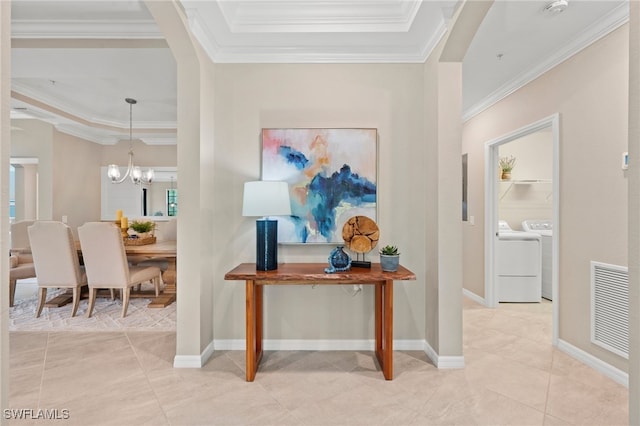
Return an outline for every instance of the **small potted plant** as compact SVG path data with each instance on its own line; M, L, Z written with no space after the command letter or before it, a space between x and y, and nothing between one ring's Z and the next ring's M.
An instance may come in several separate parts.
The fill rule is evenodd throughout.
M511 179L511 173L514 167L516 162L516 158L512 156L508 157L501 157L499 160L499 166L501 170L501 180L507 180Z
M397 247L390 245L386 245L380 249L380 261L381 267L383 271L393 272L397 271L399 264L399 256L400 254Z
M153 231L155 230L156 223L152 221L132 221L129 227L137 234L138 238L145 238L153 235Z

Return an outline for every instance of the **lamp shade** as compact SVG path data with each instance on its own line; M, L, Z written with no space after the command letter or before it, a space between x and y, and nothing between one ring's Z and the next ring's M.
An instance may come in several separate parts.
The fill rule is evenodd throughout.
M286 182L274 181L254 181L244 183L243 206L243 216L255 216L259 217L291 215L291 210L288 185Z

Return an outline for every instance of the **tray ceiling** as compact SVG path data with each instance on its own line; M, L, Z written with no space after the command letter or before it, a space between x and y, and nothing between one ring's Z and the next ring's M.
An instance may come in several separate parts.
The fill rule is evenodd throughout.
M12 0L12 60L13 118L34 117L51 122L61 130L100 143L110 144L128 138L128 106L124 101L125 96L139 99L133 113L135 134L147 143L175 143L176 109L176 62L143 2L134 0L104 1L96 0L54 1ZM443 35L458 0L244 0L212 1L182 0L181 4L192 31L215 63L422 63ZM556 15L545 13L545 0L508 0L494 3L471 46L463 65L463 88L465 117L470 117L627 21L628 5L626 1L571 0L566 11Z

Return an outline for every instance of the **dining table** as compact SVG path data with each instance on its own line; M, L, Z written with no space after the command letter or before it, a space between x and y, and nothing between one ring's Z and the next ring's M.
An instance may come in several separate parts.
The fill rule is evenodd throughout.
M167 261L167 266L162 274L162 278L165 285L164 289L160 292L159 296L155 297L155 290L132 291L130 298L146 298L151 299L148 308L162 308L168 306L176 300L176 271L177 245L175 240L163 240L151 244L137 245L124 245L125 251L127 256L135 256L138 262L142 256L151 259L161 259ZM59 307L71 302L71 294L64 293L48 301L44 306L53 307ZM79 256L82 256L80 241L75 241Z
M151 308L162 308L168 306L176 300L176 267L177 251L176 240L165 240L150 244L140 245L125 245L125 251L128 256L155 258L161 258L167 261L167 268L162 272L162 277L165 287L159 296L155 298L155 292L152 290L146 291L132 292L131 297L149 297L152 299L148 306Z

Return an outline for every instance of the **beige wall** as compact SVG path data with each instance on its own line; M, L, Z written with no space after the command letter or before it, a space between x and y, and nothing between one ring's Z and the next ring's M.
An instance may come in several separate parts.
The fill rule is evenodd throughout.
M224 282L223 274L238 262L255 262L255 219L241 217L243 182L260 179L260 129L268 127L358 127L377 128L379 135L378 158L378 224L381 230L381 243L398 245L402 253L402 263L417 273L418 281L406 283L396 282L394 295L395 339L424 339L425 241L425 216L422 207L427 181L423 132L423 65L216 65L216 112L214 192L216 219L215 224L216 244L222 253L214 279L214 322L216 339L244 339L244 284ZM373 291L368 286L354 298L340 286L302 287L270 287L265 290L265 339L373 339ZM280 246L279 261L310 261L325 262L332 245L316 246ZM367 255L368 260L379 261L375 252Z
M143 168L148 167L168 167L177 165L177 161L176 157L177 149L176 145L148 145L138 140L133 140L134 160L134 164ZM110 164L117 164L123 167L127 166L129 147L129 140L123 140L114 145L102 145L100 163L101 166L107 166Z
M21 119L17 120L12 120L12 125L11 138L10 148L12 157L32 157L38 159L38 218L50 220L53 218L53 149L54 143L53 141L55 129L51 124L38 120L30 119Z
M75 233L78 226L90 221L98 220L100 216L100 158L101 146L76 137L55 131L53 137L53 178L52 219L61 221L63 216L67 216L67 223Z
M560 222L559 283L560 299L559 338L623 370L627 368L627 361L590 343L590 283L589 262L593 260L627 266L627 178L620 166L622 152L627 151L628 105L628 26L625 25L467 122L463 134L463 152L469 152L469 214L475 216L475 227L466 222L464 229L464 288L482 297L484 293L484 248L483 244L484 202L484 143L556 113L560 113Z

